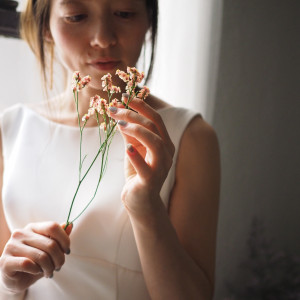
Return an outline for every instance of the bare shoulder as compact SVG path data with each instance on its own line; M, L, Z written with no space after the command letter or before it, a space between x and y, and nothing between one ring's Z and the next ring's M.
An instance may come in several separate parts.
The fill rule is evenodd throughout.
M190 150L190 146L197 148L197 152L201 151L202 148L218 151L219 148L218 143L218 139L215 131L212 126L205 121L202 117L198 116L192 119L185 131L183 135L181 145L181 149L180 153L184 155L184 149L188 147Z
M176 164L176 178L175 183L170 200L169 211L170 218L176 230L180 241L186 250L204 272L213 287L214 279L217 222L218 216L219 195L220 183L220 161L219 148L217 136L213 128L206 122L202 118L198 116L191 121L184 133L181 141Z
M218 139L215 130L204 119L199 116L193 118L183 134L179 148L176 169L176 183L175 187L178 186L182 187L182 190L189 194L189 191L193 191L199 195L206 193L210 193L214 194L214 199L218 198L219 185L220 181L220 155ZM196 200L200 197L196 197L193 201L197 204ZM204 198L211 198L209 196ZM202 199L203 202L204 197Z

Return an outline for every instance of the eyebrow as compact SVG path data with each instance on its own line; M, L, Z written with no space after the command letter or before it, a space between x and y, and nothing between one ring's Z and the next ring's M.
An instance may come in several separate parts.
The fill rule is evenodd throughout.
M61 0L59 4L62 6L68 5L71 4L78 4L83 1L77 0ZM130 0L136 4L136 5L141 3L141 1L139 0Z
M61 0L60 3L60 5L64 5L73 4L77 2L77 3L80 1L72 0Z

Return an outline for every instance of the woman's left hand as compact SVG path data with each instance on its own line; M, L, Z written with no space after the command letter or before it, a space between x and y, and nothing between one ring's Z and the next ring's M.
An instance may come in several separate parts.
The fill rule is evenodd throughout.
M157 201L161 201L159 194L173 161L173 157L175 149L160 115L150 106L144 101L138 98L134 98L130 103L129 107L135 111L123 108L119 108L115 111L110 111L110 116L118 121L118 126L124 138L127 147L125 161L125 167L126 183L123 189L122 196L122 200L129 213L138 216L144 216L155 211L157 205Z

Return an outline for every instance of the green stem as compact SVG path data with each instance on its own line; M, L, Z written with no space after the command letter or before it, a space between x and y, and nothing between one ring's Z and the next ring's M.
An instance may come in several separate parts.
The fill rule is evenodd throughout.
M101 148L102 148L104 144L104 149L102 153L101 166L100 170L100 174L95 191L93 196L82 211L70 222L72 223L80 217L89 206L94 199L96 195L101 181L103 176L106 169L108 156L109 150L115 131L114 129L116 125L114 125L112 129L107 136L106 140L105 140L101 146ZM98 152L95 158L90 167L90 169L99 155L101 151L98 151ZM83 178L82 178L81 182L83 181L89 170L88 170ZM103 163L104 161L104 165Z
M68 216L65 228L65 230L70 223L70 222L69 223L71 213L73 208L74 202L78 192L80 186L83 181L87 175L94 164L98 157L101 152L105 153L107 148L107 144L110 140L109 146L114 135L114 131L116 124L114 124L114 125L107 135L107 137L105 140L101 145L97 153L89 167L80 181L79 181L74 197L73 197ZM94 198L97 192L99 184L98 183L96 190L96 191L93 197L84 209L85 211L90 204ZM101 163L101 170L99 182L100 183L103 173L102 162ZM80 216L78 216L71 222L72 223ZM78 215L80 215L84 212L82 212ZM103 150L104 147L104 152Z

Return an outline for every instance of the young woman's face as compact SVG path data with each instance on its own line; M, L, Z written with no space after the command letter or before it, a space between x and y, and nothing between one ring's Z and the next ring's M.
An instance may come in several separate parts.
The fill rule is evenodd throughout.
M138 59L143 44L145 39L145 35L149 27L149 23L145 0L52 0L50 16L50 32L60 58L65 66L72 72L78 70L84 75L88 74L97 78L109 72L113 74L116 69L126 70L126 66L134 66Z

